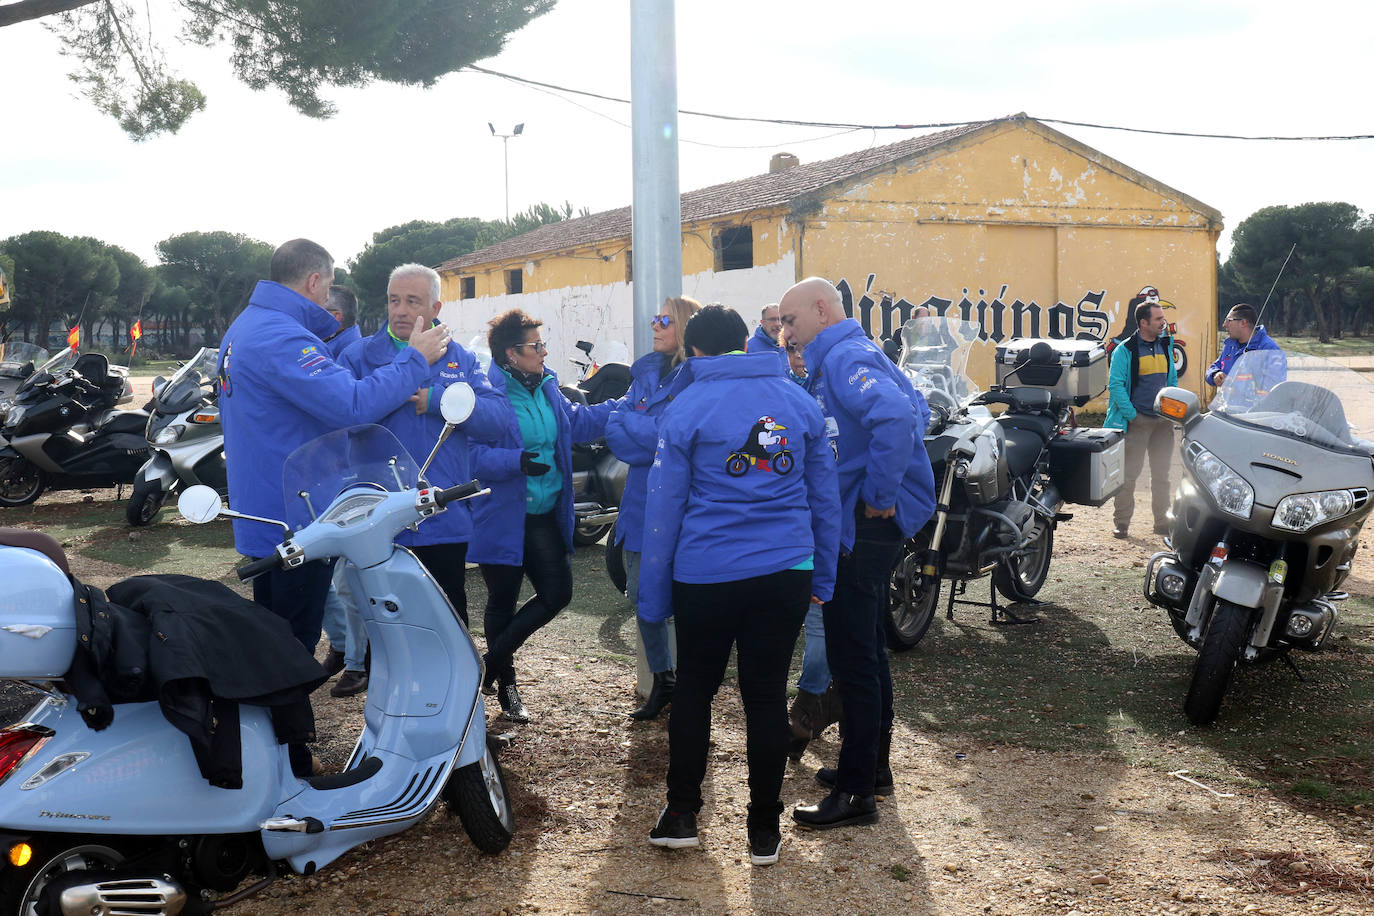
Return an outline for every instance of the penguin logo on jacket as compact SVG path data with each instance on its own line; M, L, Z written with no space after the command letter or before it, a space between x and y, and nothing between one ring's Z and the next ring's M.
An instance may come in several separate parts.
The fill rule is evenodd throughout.
M743 476L751 467L762 471L785 475L793 468L792 453L786 448L787 438L779 433L787 428L768 415L758 419L749 432L745 444L730 454L726 464L727 473L736 477Z

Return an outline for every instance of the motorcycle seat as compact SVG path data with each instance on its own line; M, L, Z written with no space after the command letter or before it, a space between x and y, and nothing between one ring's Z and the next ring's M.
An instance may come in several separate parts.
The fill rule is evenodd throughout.
M1048 442L1054 434L1057 423L1056 418L1040 414L1018 413L1004 413L996 420L1005 432L1015 429L1034 432L1041 438L1041 445Z
M0 546L16 547L34 550L46 556L65 574L70 576L70 571L65 554L60 544L48 534L34 530L4 527L0 527Z
M1030 470L1045 447L1047 439L1038 430L1013 427L1004 427L1003 431L1008 470L1011 475L1018 477Z

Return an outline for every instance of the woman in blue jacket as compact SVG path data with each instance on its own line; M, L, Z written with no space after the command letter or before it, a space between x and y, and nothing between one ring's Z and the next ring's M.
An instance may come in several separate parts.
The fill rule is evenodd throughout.
M667 803L650 835L650 843L672 849L699 845L696 826L709 745L711 702L723 679L733 645L737 654L738 684L746 715L750 800L747 826L752 865L776 863L781 839L778 825L789 738L786 698L788 668L808 605L832 597L839 539L840 507L835 458L827 436L825 420L815 400L781 372L775 354L741 355L748 329L737 313L714 304L701 309L688 324L683 341L694 356L683 371L690 379L661 417L657 455L649 473L638 614L650 621L675 615L678 638L677 684L669 722Z
M487 646L485 691L495 690L506 720L528 723L529 714L518 694L513 656L522 644L570 603L573 518L571 445L603 436L608 415L623 402L618 399L595 405L574 405L560 392L556 376L543 365L547 349L540 335L542 322L515 308L491 319L488 340L493 362L487 373L493 389L502 396L505 417L499 435L489 441L472 440L472 472L493 492L472 505L474 539L469 544L467 560L478 563L488 592L483 624ZM515 606L523 577L528 576L536 594L517 610Z
M631 369L633 380L623 407L610 415L605 435L612 452L629 466L615 531L616 543L622 543L628 595L634 603L637 597L648 473L657 447L659 418L676 393L675 383L686 360L681 334L691 316L701 308L699 303L688 297L669 297L653 321L653 352L636 360ZM670 625L668 620L649 622L637 616L640 637L654 682L645 703L628 715L637 720L654 719L670 703L676 681L670 645Z

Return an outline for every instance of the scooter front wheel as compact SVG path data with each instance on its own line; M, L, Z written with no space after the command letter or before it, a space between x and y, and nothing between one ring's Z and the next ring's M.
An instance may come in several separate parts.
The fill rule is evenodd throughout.
M497 854L506 849L513 836L514 822L509 796L492 737L488 736L483 758L452 773L443 791L443 798L450 808L457 813L468 835L477 848L488 854Z
M126 521L133 526L145 526L151 523L163 505L168 495L164 489L160 480L146 480L141 477L134 482L131 496L126 506Z
M0 506L9 507L17 507L30 504L38 499L47 486L47 477L44 471L22 457L0 458Z

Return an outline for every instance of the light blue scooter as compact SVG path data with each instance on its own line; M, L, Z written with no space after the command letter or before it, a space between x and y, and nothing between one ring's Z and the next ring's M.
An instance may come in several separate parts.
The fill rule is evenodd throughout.
M442 798L455 810L475 845L490 854L503 850L512 838L512 813L499 764L486 737L480 654L439 586L409 551L392 543L397 533L443 510L448 503L484 493L477 481L443 490L423 485L423 470L390 432L376 425L334 431L298 449L286 463L287 536L275 555L239 569L244 580L275 566L344 557L366 622L373 658L363 731L343 772L304 780L292 774L285 745L278 744L266 708L241 706L242 789L218 789L202 778L187 737L170 725L155 702L116 706L114 723L99 733L88 728L60 681L76 648L73 594L57 542L0 547L0 573L7 584L0 599L0 678L27 684L47 695L22 722L0 732L0 914L207 913L254 894L287 868L307 876L359 844L404 830L425 817ZM221 514L251 518L222 508L215 490L201 485L185 491L178 507L190 521L207 522ZM473 408L472 388L457 383L446 390L440 407L448 424L434 451ZM251 875L264 876L252 886L231 894ZM15 542L37 534L11 531Z

